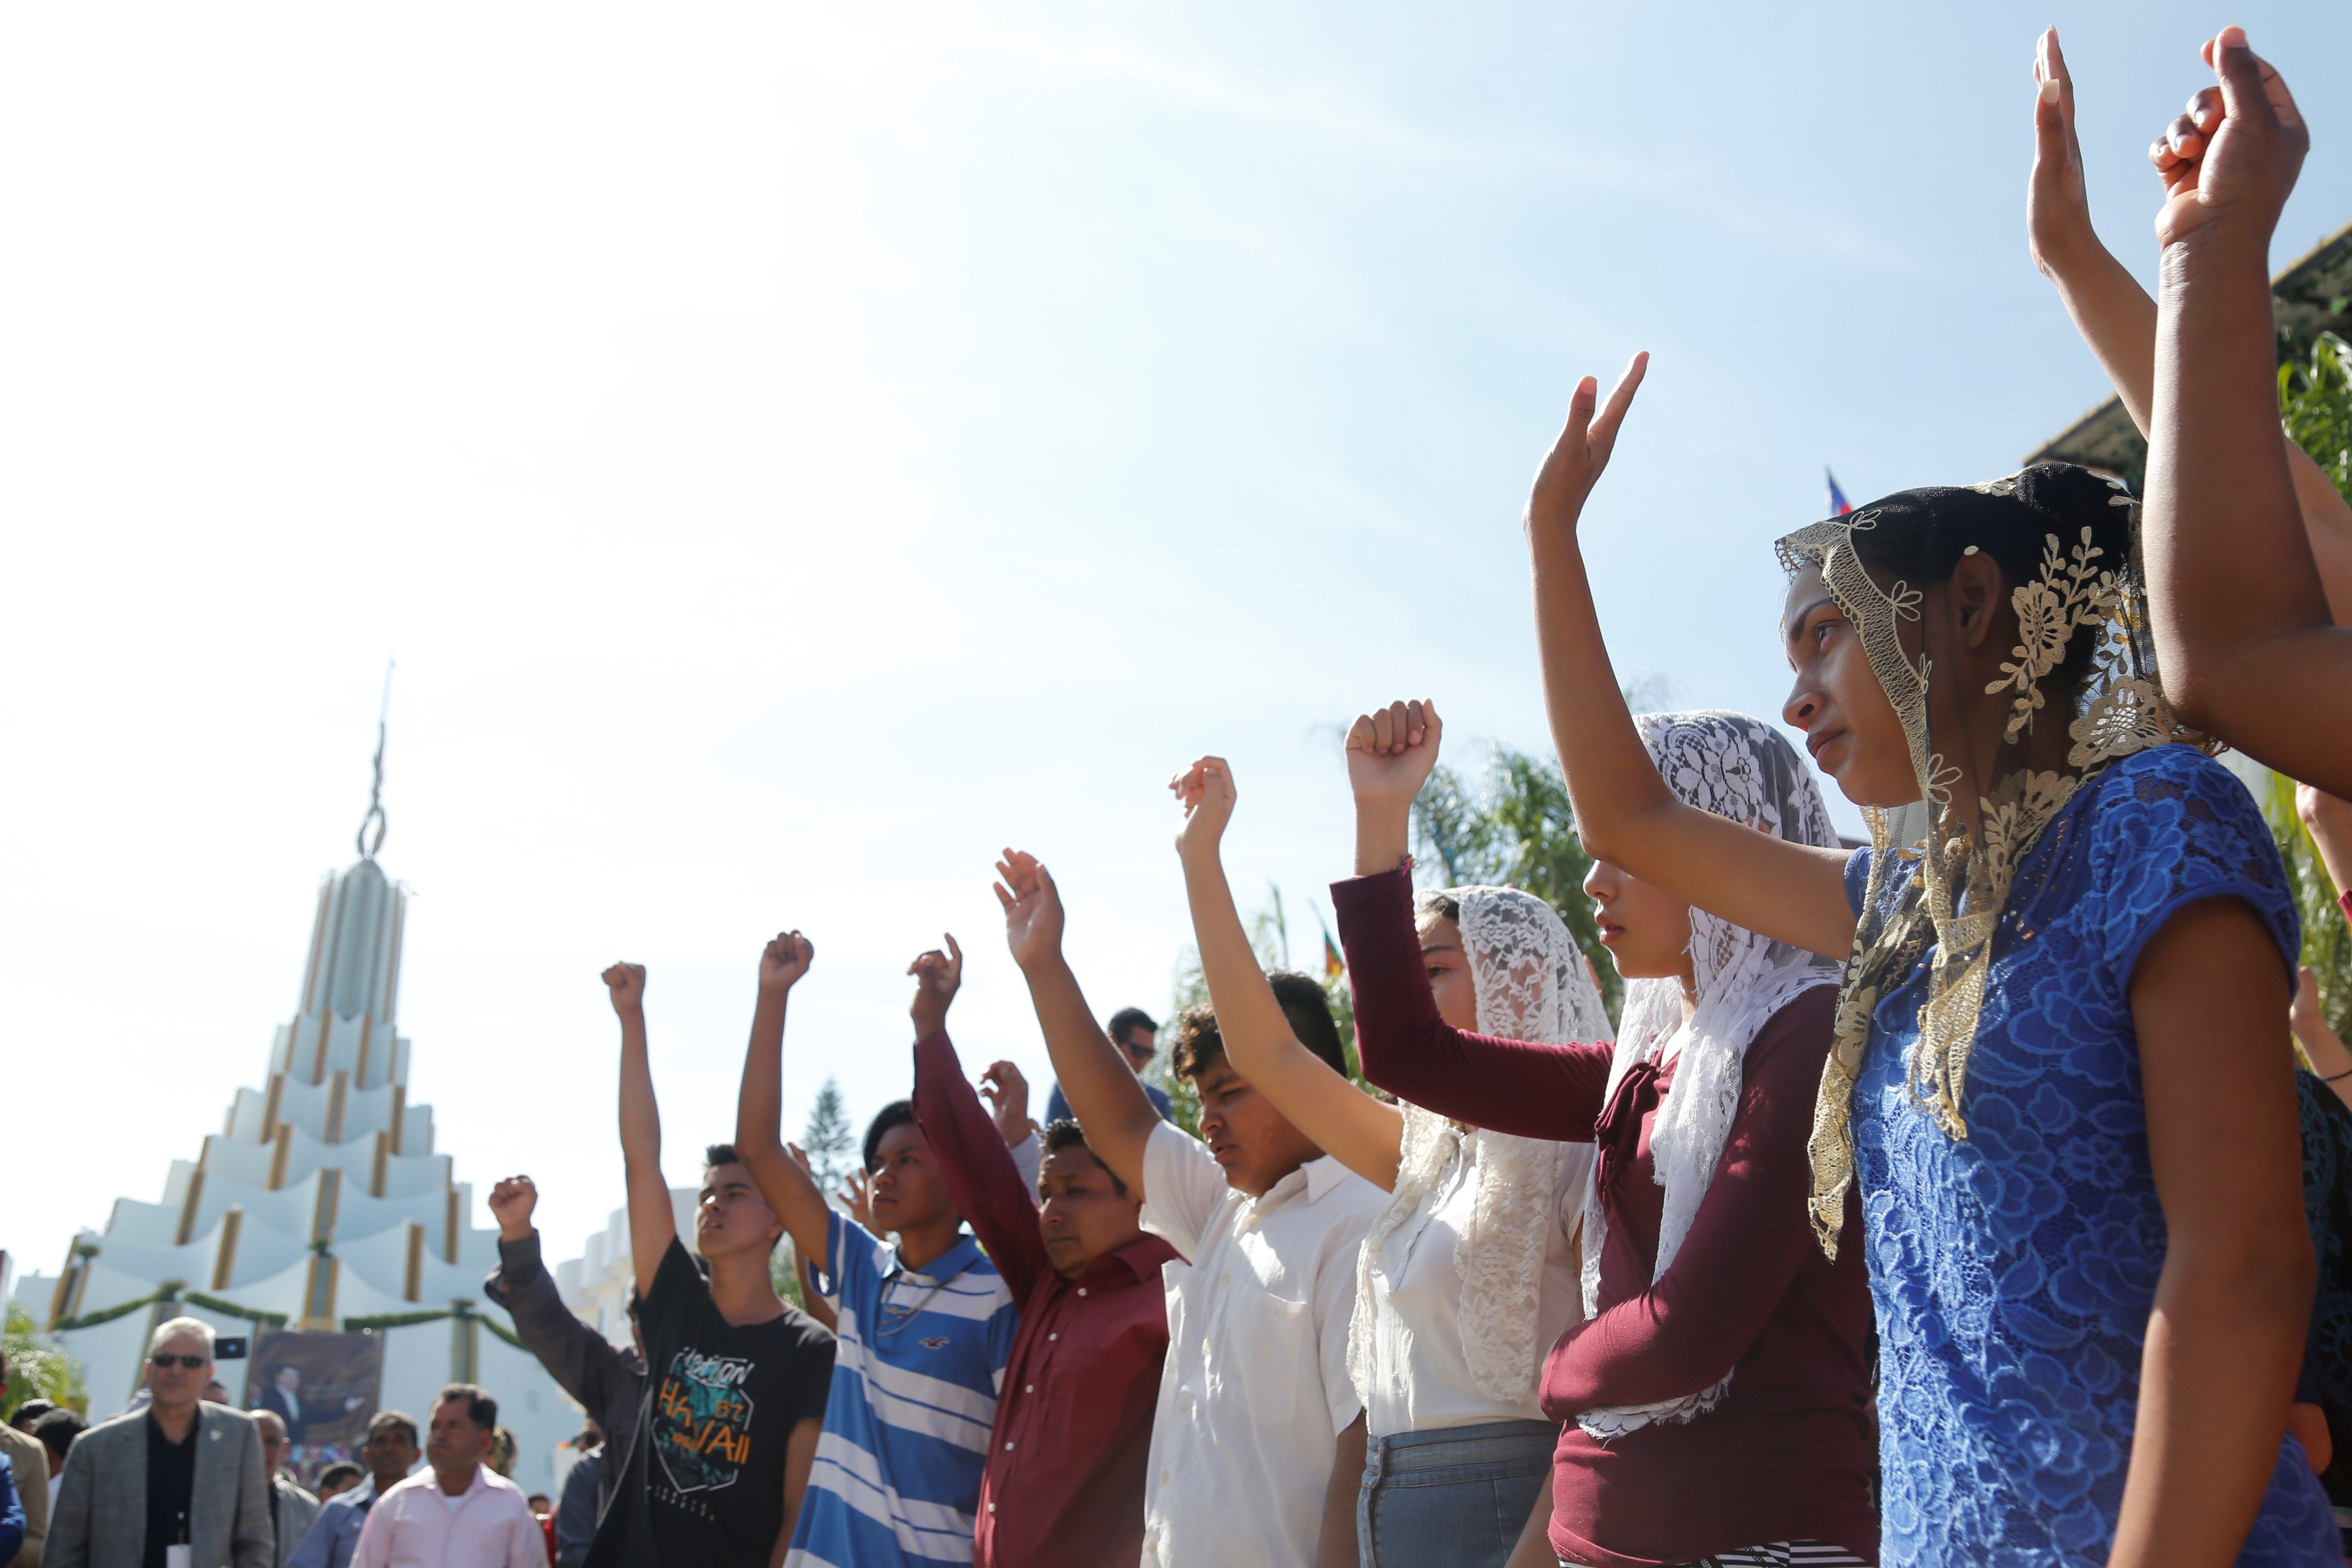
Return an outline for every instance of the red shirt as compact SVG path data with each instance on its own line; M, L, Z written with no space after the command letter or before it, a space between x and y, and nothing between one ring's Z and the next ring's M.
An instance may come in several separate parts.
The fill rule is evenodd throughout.
M1807 1144L1834 1014L1835 988L1814 988L1781 1009L1756 1034L1744 1058L1741 1098L1718 1168L1672 1267L1653 1281L1664 1190L1655 1180L1649 1136L1673 1071L1630 1070L1612 1104L1603 1103L1612 1051L1605 1043L1544 1045L1464 1034L1438 1016L1422 957L1406 870L1334 883L1332 892L1353 991L1364 1074L1411 1103L1503 1134L1595 1143L1608 1232L1599 1264L1598 1314L1565 1333L1549 1355L1540 1388L1545 1414L1565 1424L1556 1453L1551 1544L1567 1561L1621 1568L1685 1563L1742 1547L1787 1540L1823 1540L1875 1562L1879 1530L1870 1500L1869 1301L1858 1207L1850 1207L1835 1265L1824 1259L1811 1232ZM1723 1405L1684 1424L1651 1424L1602 1446L1574 1423L1579 1411L1691 1396L1730 1372L1734 1375Z
M1021 1312L981 1486L974 1568L1130 1568L1142 1555L1145 1490L1154 1411L1168 1341L1161 1265L1180 1256L1166 1241L1150 1235L1097 1260L1082 1278L1071 1281L1055 1273L1044 1247L1037 1207L992 1121L965 1076L949 1037L942 1031L916 1043L914 1111L958 1208L997 1268Z

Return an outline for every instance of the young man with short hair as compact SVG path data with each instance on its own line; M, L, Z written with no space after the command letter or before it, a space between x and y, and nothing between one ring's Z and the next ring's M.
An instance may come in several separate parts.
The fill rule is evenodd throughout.
M546 1568L544 1535L525 1504L520 1490L486 1463L497 1437L497 1402L477 1385L453 1383L439 1392L430 1411L425 1451L428 1469L385 1490L368 1512L352 1561L352 1568L446 1568L461 1563L469 1568Z
M1170 1343L1159 1389L1146 1487L1143 1564L1234 1568L1343 1568L1359 1561L1354 1513L1365 1453L1364 1417L1346 1366L1360 1245L1388 1196L1327 1156L1231 1067L1209 1009L1189 1009L1175 1024L1171 1063L1200 1092L1202 1141L1160 1119L1127 1062L1097 1027L1062 952L1064 913L1049 873L1030 855L1009 851L998 868L1009 946L1027 981L1050 1053L1094 1154L1142 1199L1142 1222L1192 1260L1166 1270ZM1306 977L1276 975L1272 983L1299 1040L1343 1072L1345 1058L1322 990Z
M1161 1270L1178 1252L1140 1227L1141 1198L1092 1153L1076 1122L1058 1119L1044 1130L1042 1163L1033 1198L1000 1127L965 1078L944 1022L961 979L962 957L950 938L949 954L929 951L916 960L914 1111L951 1197L1003 1276L1021 1312L982 1481L973 1568L1133 1568L1140 1554L1152 1417L1168 1337ZM999 1061L983 1077L1001 1090L1012 1071Z
M319 1472L317 1495L322 1506L346 1492L354 1490L367 1479L367 1473L363 1467L344 1459L327 1465Z
M677 1235L662 1161L660 1123L649 1067L642 966L616 963L604 973L622 1030L620 1116L637 1301L635 1315L649 1386L646 1404L586 1560L592 1568L776 1568L786 1556L815 1452L834 1364L832 1336L776 1293L769 1263L783 1228L732 1146L709 1145L696 1213L696 1246L710 1269L706 1281Z
M412 1416L399 1410L380 1411L370 1420L360 1457L365 1468L364 1478L325 1502L306 1534L297 1543L284 1568L349 1568L368 1515L378 1500L408 1477L421 1455L417 1424Z
M1003 1281L963 1228L931 1149L906 1101L886 1107L868 1129L864 1148L874 1227L897 1235L895 1248L830 1207L811 1176L786 1155L781 1138L781 1049L788 993L813 961L813 945L793 931L767 945L739 1107L737 1146L803 1257L822 1260L840 1342L822 1439L790 1562L793 1568L888 1568L970 1563L982 1474L1016 1317Z

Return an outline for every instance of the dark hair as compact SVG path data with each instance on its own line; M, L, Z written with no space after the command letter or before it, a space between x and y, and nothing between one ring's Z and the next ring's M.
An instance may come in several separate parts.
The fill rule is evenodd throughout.
M529 1493L526 1499L527 1506L531 1503L551 1503L551 1500L546 1494L539 1492Z
M30 1431L29 1423L36 1422L50 1412L59 1408L55 1403L43 1398L33 1397L22 1400L9 1417L9 1425L14 1426L26 1423L19 1429Z
M455 1399L467 1401L470 1423L485 1432L497 1427L498 1406L495 1398L477 1385L464 1383L453 1383L443 1387L432 1401L434 1409Z
M916 1123L910 1101L899 1100L887 1104L876 1114L865 1134L862 1147L864 1168L870 1174L877 1162L880 1143L885 1134L898 1125Z
M728 1142L720 1142L707 1145L702 1161L706 1168L733 1164L742 1164L741 1158L733 1145Z
M1114 1171L1091 1149L1078 1123L1066 1117L1055 1120L1045 1127L1041 1137L1042 1151L1048 1155L1071 1148L1083 1149L1108 1176L1118 1194L1125 1197L1129 1189Z
M1297 971L1275 970L1265 977L1297 1040L1343 1077L1349 1072L1328 996L1320 983ZM1226 1056L1213 1009L1205 1002L1187 1009L1176 1019L1171 1054L1171 1068L1182 1076L1196 1078Z
M61 1459L65 1458L74 1444L88 1428L88 1422L78 1413L66 1407L53 1407L37 1420L30 1435L41 1441L50 1453Z
M1871 520L1848 534L1857 559L1882 582L1904 581L1922 589L1948 581L1968 553L1982 553L1998 566L2008 591L2041 580L2046 550L2053 537L2062 564L2071 563L2087 528L2098 554L2091 562L2094 570L2137 573L2129 493L2095 472L2068 463L2038 463L1989 486L1928 486L1895 493L1856 509L1853 521ZM2057 672L2062 690L2077 692L2091 671L2101 640L2087 632L2070 637Z
M1157 1033L1160 1027L1148 1013L1138 1008L1129 1007L1121 1009L1112 1015L1106 1027L1106 1032L1114 1042L1123 1047L1128 1044L1129 1034L1138 1030Z
M340 1481L358 1482L365 1479L366 1471L357 1463L346 1460L333 1462L322 1469L316 1478L319 1488L323 1490Z
M386 1430L396 1428L404 1431L411 1446L415 1448L419 1443L419 1432L417 1423L414 1417L400 1410L386 1410L377 1414L369 1421L366 1430L366 1441L373 1442ZM452 1390L445 1390L442 1397L448 1397Z
M1461 904L1453 891L1433 891L1416 894L1414 900L1414 909L1417 922L1435 918L1444 918L1459 923L1461 916Z

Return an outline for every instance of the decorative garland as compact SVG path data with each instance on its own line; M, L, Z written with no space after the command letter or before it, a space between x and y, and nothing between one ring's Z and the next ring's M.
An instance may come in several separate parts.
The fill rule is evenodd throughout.
M468 1306L462 1309L447 1309L366 1316L347 1316L341 1321L345 1332L372 1332L418 1325L457 1318L462 1318L479 1324L498 1338L517 1350L526 1350L519 1336L491 1319L476 1312Z
M275 1329L283 1327L289 1320L287 1314L260 1312L207 1293L186 1291L181 1281L165 1281L149 1295L52 1323L47 1333L71 1332L100 1325L156 1304L178 1301L225 1316L239 1319Z

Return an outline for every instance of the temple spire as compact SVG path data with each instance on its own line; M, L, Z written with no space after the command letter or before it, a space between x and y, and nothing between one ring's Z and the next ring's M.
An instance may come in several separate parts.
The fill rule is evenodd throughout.
M356 833L356 847L362 860L373 862L380 849L387 828L387 817L382 802L384 757L390 688L395 663L388 659L379 717L378 741L373 758L373 779L370 805ZM371 825L373 829L373 841L370 837Z

